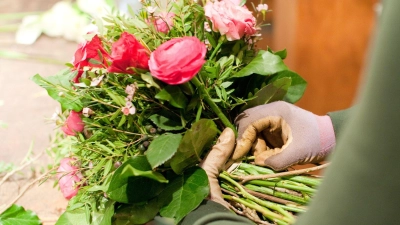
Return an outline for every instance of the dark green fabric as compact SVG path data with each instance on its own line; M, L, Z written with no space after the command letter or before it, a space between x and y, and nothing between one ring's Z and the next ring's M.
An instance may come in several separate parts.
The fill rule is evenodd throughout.
M335 134L335 137L338 138L341 130L342 130L347 121L350 116L351 112L353 111L352 108L347 109L338 111L336 111L327 113L327 114L331 119L333 126Z
M365 77L366 82L363 86L361 94L348 122L337 141L335 153L330 159L332 163L325 173L323 182L318 191L307 212L300 216L296 225L396 225L400 224L399 208L400 196L400 52L400 0L385 0L383 7L383 11L380 18L376 37L374 41L370 59L367 65Z
M204 200L200 206L195 210L190 213L181 221L180 225L207 225L205 224L212 225L230 225L249 224L253 225L254 224L247 219L243 217L238 216L220 204L209 200Z

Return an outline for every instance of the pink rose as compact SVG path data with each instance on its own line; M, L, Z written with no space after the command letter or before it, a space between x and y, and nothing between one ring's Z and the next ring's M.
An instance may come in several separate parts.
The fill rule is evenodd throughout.
M144 69L148 69L149 52L131 33L123 32L119 40L115 42L112 46L111 61L112 61L111 65L108 69L109 72L120 73L135 74L133 68Z
M205 44L195 37L183 37L179 38L174 38L162 44L150 55L149 66L151 74L158 79L168 84L175 85L185 83L194 77L199 71L205 62L206 48Z
M109 57L108 53L104 49L101 40L96 34L91 40L80 44L74 55L72 63L73 63L75 69L78 70L78 75L72 80L76 83L78 83L83 71L82 72L83 67L101 68L108 64L106 61ZM95 63L90 59L98 61ZM100 51L101 57L99 54Z
M79 112L71 111L64 124L61 129L66 135L75 136L77 132L82 132L84 128L84 124L80 116L82 114Z
M173 19L175 16L175 14L173 13L161 13L160 15L156 16L156 20L154 21L157 31L164 33L168 33L170 29L173 25Z
M75 184L80 181L82 176L78 170L78 167L72 165L72 162L75 160L71 158L65 158L61 160L60 165L57 171L57 176L59 180L59 186L62 193L65 198L69 200L77 194L79 186Z
M227 40L231 41L241 39L245 34L252 35L256 33L256 20L251 11L250 11L244 6L240 6L232 1L230 0L222 0L220 1L213 1L215 2L208 1L204 8L205 10L205 15L211 20L212 24L212 28L215 32L219 31L222 35L226 35Z

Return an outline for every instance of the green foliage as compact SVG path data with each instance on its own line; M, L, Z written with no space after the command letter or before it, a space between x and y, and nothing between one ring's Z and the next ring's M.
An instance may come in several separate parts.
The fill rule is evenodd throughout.
M245 36L239 40L227 41L225 37L218 32L206 30L204 24L212 22L205 16L203 7L193 0L166 1L165 12L174 12L173 24L167 33L158 32L154 24L155 16L147 11L147 6L153 6L154 1L144 1L142 9L136 14L131 10L130 15L114 13L102 19L95 19L99 29L99 37L106 52L111 55L112 44L119 40L122 32L130 32L139 41L150 54L160 45L173 38L188 36L194 36L207 45L205 63L196 76L189 82L178 85L169 85L158 80L146 69L133 69L137 74L110 73L106 68L111 62L103 52L100 58L107 61L104 66L96 59L86 59L97 67L76 68L72 65L58 74L46 78L36 75L31 79L37 84L45 89L51 97L60 103L63 112L56 121L58 125L63 124L71 109L78 112L89 109L91 113L81 117L86 129L74 137L66 137L58 132L49 152L57 164L62 157L75 157L83 178L79 183L79 194L71 200L68 208L56 224L97 224L108 225L112 219L114 224L143 224L160 214L165 217L174 218L176 223L197 206L208 193L207 177L203 170L196 167L216 139L217 134L226 127L234 129L233 122L237 114L247 108L279 100L295 103L303 94L307 83L298 74L289 70L283 61L287 55L287 50L275 52L271 49L263 50L256 49L257 35ZM70 81L77 76L77 69L83 70L78 84ZM126 91L128 86L135 89L133 94L129 95ZM101 77L101 82L93 86L93 81ZM128 105L135 110L127 112Z
M176 152L177 151L182 138L182 134L176 134L166 133L154 139L151 143L147 150L146 155L148 161L153 169L157 168L171 158Z
M215 124L212 120L202 119L192 125L191 129L186 132L185 133L180 144L177 152L171 160L171 166L175 173L180 174L184 171L184 169L192 166L201 161L203 151L210 147L217 133L217 128Z
M3 225L15 225L19 224L28 225L38 225L42 224L40 220L36 214L30 210L26 210L21 206L13 204L12 206L11 206L2 213L0 215L0 224Z
M192 210L198 207L203 200L209 193L208 180L207 175L204 170L198 167L192 167L176 178L166 187L161 196L164 198L163 201L168 202L160 211L160 215L164 217L174 218L176 223L177 223Z
M145 156L136 156L129 159L120 166L115 172L111 180L110 185L107 191L109 198L116 201L124 203L135 203L145 201L157 196L164 187L164 183L168 182L162 174L153 171Z
M78 112L82 110L83 106L77 95L73 92L71 83L71 79L76 76L76 72L70 72L70 69L67 69L54 76L49 77L46 79L37 74L32 78L35 83L47 90L48 93L52 98L60 103L63 109L69 109Z

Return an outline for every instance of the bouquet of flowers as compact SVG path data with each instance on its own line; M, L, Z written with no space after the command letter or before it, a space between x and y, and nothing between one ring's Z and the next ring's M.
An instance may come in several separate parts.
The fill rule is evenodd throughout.
M60 189L69 202L67 209L58 220L57 224L93 224L143 224L158 216L172 218L177 223L200 204L209 192L207 175L204 170L197 166L214 142L222 129L229 127L235 131L234 118L245 109L277 100L283 100L293 103L300 99L307 83L296 73L288 69L283 60L286 56L286 51L260 50L256 45L261 36L262 19L268 11L267 4L260 4L251 11L244 5L245 1L231 0L217 0L200 3L190 0L172 0L168 1L142 0L142 10L127 15L116 12L95 22L99 30L87 34L85 43L80 44L67 68L54 76L44 78L39 75L33 77L34 82L47 90L48 94L61 104L61 112L57 113L57 123L64 134L58 136L63 150L54 159L59 166L56 172Z

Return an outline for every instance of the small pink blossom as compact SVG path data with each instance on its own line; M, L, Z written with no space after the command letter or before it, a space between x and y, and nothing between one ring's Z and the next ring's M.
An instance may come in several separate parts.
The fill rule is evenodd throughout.
M235 3L230 0L222 0L220 1L213 1L215 2L208 1L204 7L206 17L210 19L212 23L212 29L221 33L221 35L226 35L227 41L239 40L245 35L252 35L257 32L255 27L256 23L256 20L251 11L250 11L244 6L239 6L235 0Z
M125 106L123 107L122 107L121 111L122 111L124 115L132 115L136 113L136 109L134 105L131 103L133 102L127 101Z
M71 111L64 124L61 129L66 135L75 136L76 134L77 133L82 132L84 128L84 124L80 116L81 114L81 112L79 112Z
M57 176L59 180L59 183L60 189L64 197L69 200L77 194L79 187L77 184L81 180L82 176L78 169L80 169L72 164L75 160L71 158L65 158L61 160L60 165L57 171Z
M173 13L167 13L163 12L165 13L160 13L159 15L155 17L155 21L154 21L157 31L167 34L172 27L173 25L173 19L175 16L175 14Z
M268 10L268 5L266 4L259 4L256 8L259 12L263 12L264 10L264 12Z

